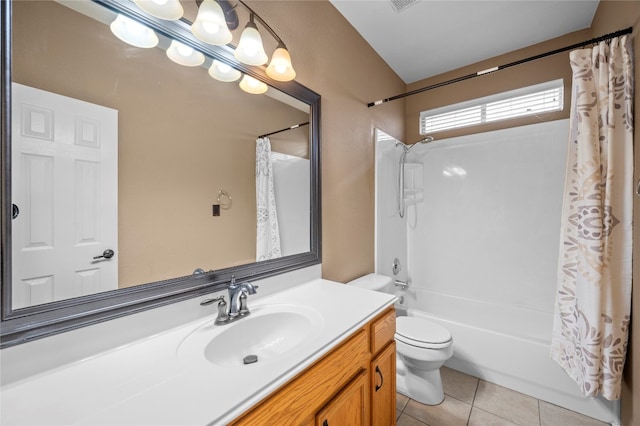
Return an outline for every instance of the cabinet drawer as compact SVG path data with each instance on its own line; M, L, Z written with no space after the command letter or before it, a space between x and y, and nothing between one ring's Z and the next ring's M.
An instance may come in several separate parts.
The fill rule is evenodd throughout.
M374 355L390 342L394 340L394 336L396 328L396 317L395 310L393 307L386 311L373 321L371 327L371 353Z

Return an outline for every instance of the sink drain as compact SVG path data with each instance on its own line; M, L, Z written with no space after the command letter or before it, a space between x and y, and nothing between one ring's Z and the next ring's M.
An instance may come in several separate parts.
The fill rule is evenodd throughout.
M245 365L248 364L256 363L258 360L258 359L257 355L248 355L243 358L243 362Z

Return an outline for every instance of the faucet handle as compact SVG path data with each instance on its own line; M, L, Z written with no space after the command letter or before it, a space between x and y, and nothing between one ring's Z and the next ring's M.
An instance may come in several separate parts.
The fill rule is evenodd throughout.
M250 312L247 305L247 293L244 291L242 291L239 297L239 305L240 303L238 314L240 316L245 316L250 314Z
M217 316L215 322L216 325L225 324L229 321L229 317L227 311L227 303L225 300L224 295L214 298L206 299L200 302L200 306L206 306L218 301L217 311Z
M226 303L224 299L224 295L218 297L206 299L200 302L201 307L202 306L206 306L218 301Z
M215 324L219 325L228 323L230 318L229 317L227 311L227 304L224 298L224 296L220 296L221 300L219 301L217 309L218 311L216 319L214 323Z

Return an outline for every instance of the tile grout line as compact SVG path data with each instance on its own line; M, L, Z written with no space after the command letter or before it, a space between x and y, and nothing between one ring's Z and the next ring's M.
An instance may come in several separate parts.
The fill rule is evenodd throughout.
M505 418L502 414L495 413L492 411L478 407L478 411L479 410L483 411L501 419L517 426L525 426L513 420ZM474 406L476 401L477 390L480 386L480 382L490 383L495 385L495 383L489 382L485 380L478 378L478 384L476 388L476 395L474 395L473 400ZM539 408L540 404L540 399L535 398ZM540 413L538 413L538 426L540 423ZM514 389L505 388L514 392L518 392L512 390ZM496 385L499 386L501 385Z
M541 417L540 400L541 399L537 399L538 413L538 422L539 426L542 424Z
M524 426L519 423L513 420L504 417L502 416L504 415L495 413L492 411L478 407L478 411L479 410L492 415L501 419L517 426ZM474 394L474 398L472 408L472 410L475 405L475 401L477 394L477 390L479 387L480 382L483 381L486 383L493 383L482 379L478 378L478 383L476 389L476 393ZM535 398L537 402L539 407L539 399ZM538 415L538 423L540 423L540 420ZM518 391L513 391L516 392Z
M479 385L480 380L478 377L477 379L472 400L471 403L471 409L470 409L467 421L467 426L469 425L471 416L475 403L475 401Z

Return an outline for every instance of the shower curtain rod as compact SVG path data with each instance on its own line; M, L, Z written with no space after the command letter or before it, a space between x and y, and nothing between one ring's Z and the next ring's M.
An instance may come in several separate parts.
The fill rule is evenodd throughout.
M308 122L304 122L306 123L302 123L298 124L285 128L272 132L258 136L261 138L269 136L286 131L295 129L302 126L307 125L310 123Z
M556 54L588 45L597 43L611 39L623 35L632 33L633 27L628 28L575 44L520 60L487 69L446 81L417 89L406 93L371 102L367 104L368 108L375 106L391 101L399 99L451 84L459 82L501 70L517 65L532 61Z

